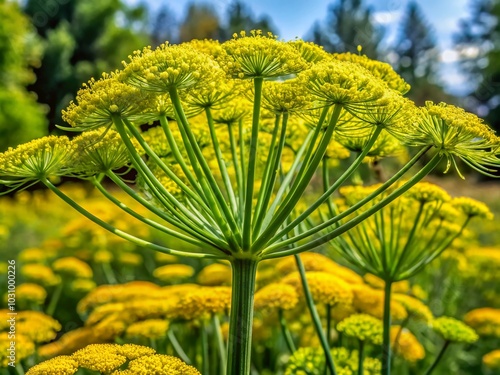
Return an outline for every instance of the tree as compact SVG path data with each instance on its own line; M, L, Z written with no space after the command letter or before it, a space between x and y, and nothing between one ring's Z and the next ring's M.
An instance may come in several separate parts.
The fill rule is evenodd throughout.
M208 4L198 4L193 3L189 4L185 19L180 25L179 34L180 42L186 42L195 39L218 39L221 31L219 18L216 12L212 6Z
M460 64L462 71L468 78L470 89L467 97L468 109L475 112L479 112L494 129L500 132L500 108L499 104L500 90L500 24L500 1L496 0L471 0L469 16L459 21L460 31L454 36L455 46L460 56Z
M239 0L236 0L230 3L226 11L226 24L221 36L222 40L227 40L232 37L233 33L237 33L243 30L248 31L255 29L261 30L265 33L269 32L276 33L276 30L270 18L266 15L256 18L249 7L243 2Z
M25 7L26 13L31 17L39 35L43 38L46 48L41 64L35 71L37 80L28 87L37 93L39 101L49 106L48 118L50 123L49 130L54 130L56 124L62 124L60 110L66 107L81 84L93 76L99 76L100 72L113 70L119 67L130 51L149 43L145 27L145 7L127 7L119 0L69 0L64 2L52 0L45 1L27 0Z
M0 151L4 151L7 147L16 145L44 135L46 131L45 108L36 102L36 96L25 87L34 81L35 77L32 68L40 64L40 58L43 48L42 44L28 18L24 15L16 2L7 2L0 0L0 59Z
M326 50L332 52L356 52L358 44L363 47L363 53L372 58L377 58L379 45L383 37L384 31L381 27L375 24L373 20L373 13L372 9L364 4L363 0L340 0L329 5L328 10L328 14L325 22L321 23L316 22L309 34L306 38L318 44L323 45Z
M155 46L157 46L166 41L168 41L171 43L177 43L179 37L178 33L179 25L176 16L170 8L164 4L160 8L156 14L150 16L150 20L151 28L150 32L152 44Z

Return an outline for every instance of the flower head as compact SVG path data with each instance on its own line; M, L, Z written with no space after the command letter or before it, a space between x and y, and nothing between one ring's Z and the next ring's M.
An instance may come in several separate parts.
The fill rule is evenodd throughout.
M93 277L93 272L91 268L88 264L77 258L73 257L65 257L57 259L53 264L52 267L54 271L64 277L85 279L89 279Z
M485 203L476 200L468 197L456 197L451 202L452 206L460 211L468 217L477 217L489 220L493 220L493 214Z
M33 305L38 306L42 305L45 301L47 294L46 290L41 286L37 284L31 283L24 283L17 286L16 290L16 294L17 302L20 306L24 306L28 307Z
M451 317L447 317L443 316L434 320L432 323L432 329L445 339L444 340L451 342L468 343L472 343L476 342L479 338L476 332L470 327L464 323L456 319Z
M190 291L181 296L180 297L175 309L177 317L188 320L210 317L210 315L224 313L229 309L231 297L231 287L218 286L220 287L201 287Z
M0 183L7 186L18 188L28 184L31 182L55 176L61 176L66 174L66 168L73 152L73 147L68 138L64 136L46 136L20 145L15 148L10 148L5 152L0 154Z
M165 337L170 323L166 320L160 319L150 319L134 323L127 327L126 333L126 337L131 338L156 339L160 338Z
M489 336L496 337L500 338L500 309L490 308L486 307L472 310L467 313L464 318L464 322L468 325L475 329L479 335Z
M285 42L278 41L276 36L271 34L263 35L260 30L252 30L249 36L243 31L239 34L234 34L233 39L223 43L221 46L225 50L226 54L221 57L221 65L231 77L238 78L279 77L297 73L307 68L308 65L301 55L300 52Z
M21 273L27 281L43 285L45 287L53 286L58 284L61 282L60 277L56 275L50 267L40 264L27 264L21 267Z
M257 310L270 310L274 309L291 310L298 304L298 294L293 286L282 283L272 283L260 289L256 292L255 297L254 308Z
M172 265L166 265L156 268L153 273L153 276L158 279L165 282L176 282L190 278L194 275L194 270L191 266L183 264L174 264Z
M418 320L422 320L426 322L431 322L433 319L433 315L429 307L419 300L411 296L404 294L394 293L392 296L393 299L401 303L407 311L409 315L413 318Z
M349 336L354 337L362 341L369 341L375 344L380 345L382 342L382 336L383 328L381 320L366 314L354 314L341 321L337 326L337 330Z
M304 110L310 102L310 98L301 88L297 79L282 82L278 81L265 81L263 91L263 101L262 106L267 109L277 114L294 112Z
M212 76L213 70L218 70L218 65L211 57L189 45L185 44L177 45L163 44L153 50L149 47L145 47L142 51L135 51L133 56L129 56L130 62L123 62L124 68L119 77L120 81L125 82L133 86L146 91L161 93L166 93L173 89L186 89L200 83L209 81Z
M118 81L116 74L103 74L102 78L98 80L92 79L79 90L76 98L76 102L71 101L67 109L62 111L63 120L73 127L83 129L90 129L104 126L107 127L113 123L113 116L125 118L138 113L148 105L148 97L136 88Z
M202 285L206 286L229 285L231 284L232 280L231 268L229 266L219 263L214 263L204 267L197 275L197 282Z
M193 367L188 365L178 358L168 355L155 354L151 355L143 356L129 362L127 369L114 372L115 375L150 375L148 374L167 375L179 374L188 375L201 375L200 372Z
M455 156L478 172L489 175L500 167L500 137L496 136L492 129L485 125L480 118L457 107L443 103L437 104L428 101L421 111L420 120L416 125L415 134L409 134L407 143L414 146L434 146L447 160L446 173L453 165L459 174L463 178L457 166Z
M424 358L425 356L425 349L415 336L407 329L398 326L391 327L390 335L391 341L393 345L393 349L395 353L405 359L406 361L414 363ZM396 338L399 341L395 342Z
M26 375L44 375L48 374L61 375L71 375L75 374L78 370L78 362L70 356L59 356L40 363L29 369Z
M499 370L500 368L500 349L498 349L490 352L483 356L482 361L485 366L490 369L495 370Z

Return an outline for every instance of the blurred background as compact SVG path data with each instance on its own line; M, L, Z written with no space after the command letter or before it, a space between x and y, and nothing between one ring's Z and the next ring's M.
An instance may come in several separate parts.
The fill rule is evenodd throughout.
M500 0L393 1L355 0L276 1L256 0L249 2L238 0L191 1L187 0L164 1L142 0L34 0L14 1L0 0L0 151L17 144L56 131L55 124L62 124L60 113L74 96L79 87L91 77L99 77L101 72L117 69L132 51L146 45L155 46L167 40L174 44L197 38L229 39L235 31L257 29L272 32L286 40L297 37L316 42L332 52L356 51L357 45L362 45L364 54L390 63L412 86L409 96L420 105L426 100L443 101L459 105L483 117L495 129L500 129L500 36L499 32Z

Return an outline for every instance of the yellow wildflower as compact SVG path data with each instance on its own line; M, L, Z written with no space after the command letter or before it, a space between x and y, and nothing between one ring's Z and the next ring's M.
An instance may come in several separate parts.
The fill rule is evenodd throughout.
M263 88L262 107L276 114L289 113L300 111L305 109L307 105L311 102L311 98L306 95L301 88L298 81L296 79L292 79L283 82L279 81L265 81Z
M86 263L77 258L73 257L63 257L65 258L60 258L55 261L52 266L54 271L59 274L64 278L70 278L89 279L93 277L93 272L90 266Z
M443 316L434 320L431 325L434 331L444 338L444 340L451 342L472 343L476 342L479 338L476 332L470 327L464 323L456 319L451 317L447 317Z
M50 177L64 175L73 151L73 147L67 137L63 136L46 136L20 145L15 148L10 148L3 153L0 153L0 176L2 183L7 186L20 187L30 182L39 180Z
M178 257L173 255L159 252L155 252L154 256L156 261L159 263L163 264L164 263L174 263L178 262Z
M153 373L159 375L171 375L175 374L192 375L201 375L200 372L193 367L186 364L181 360L175 357L167 355L155 354L153 355L143 356L137 359L130 361L127 369L116 371L112 375L149 375Z
M121 81L146 91L165 93L172 89L185 89L209 80L212 76L213 69L218 69L217 64L212 58L187 44L175 45L171 45L164 43L153 50L149 47L145 47L142 51L135 51L133 56L129 56L129 62L123 62L124 68L118 77Z
M364 285L355 285L352 289L354 294L353 303L355 310L361 313L368 314L380 319L382 319L384 311L384 291L376 290ZM406 310L400 302L394 299L391 299L391 318L398 321L405 319L408 314Z
M122 265L127 266L138 266L142 264L143 260L142 256L139 254L131 252L120 252L117 258L117 262Z
M276 309L289 310L294 308L298 303L298 294L293 286L282 283L272 283L260 289L255 293L254 306L254 310L269 310Z
M213 314L219 314L228 311L231 299L231 288L229 287L219 286L221 287L201 287L188 292L184 295L180 296L179 300L176 306L176 313L178 317L187 320L189 320L208 317Z
M30 356L35 353L35 343L28 337L20 333L16 333L15 338L15 345L13 348L11 345L12 339L7 336L9 335L5 332L0 333L0 367L5 369L9 367L9 363L12 362L18 363L22 360ZM15 357L15 360L11 359Z
M141 111L147 104L145 95L138 89L118 81L115 73L107 74L104 72L102 78L97 81L93 78L78 91L76 98L76 103L71 101L67 109L62 111L63 120L75 128L90 129L105 126L110 126L113 122L112 116L128 117Z
M381 320L366 314L354 314L343 320L337 325L337 330L348 336L354 337L362 341L369 341L379 346L382 342L383 325Z
M493 370L496 370L500 369L500 349L498 349L490 352L483 356L482 361L486 367Z
M17 331L36 343L41 343L50 341L54 339L61 328L61 325L53 318L41 312L35 311L20 311L16 317L16 327Z
M134 323L127 327L126 333L126 337L131 338L158 339L159 338L165 337L170 323L166 320L156 319L150 319Z
M315 63L319 61L331 58L331 55L326 52L322 46L316 44L311 42L307 42L300 39L296 39L287 43L299 51L303 59L310 63Z
M72 281L71 280L70 287L71 291L78 293L85 294L89 292L95 288L96 287L96 283L92 280L88 279L76 279Z
M16 290L16 294L17 302L20 306L25 306L27 307L41 305L44 303L47 296L46 290L41 286L36 284L30 283L24 283L17 286Z
M197 282L202 285L207 286L230 285L232 281L231 267L220 263L214 263L204 267L197 275Z
M472 310L467 313L464 318L464 322L468 325L475 329L479 335L487 336L500 337L500 309L490 308L486 307Z
M392 326L391 329L390 334L394 352L398 355L402 357L407 361L412 363L420 360L425 357L425 350L421 343L418 340L408 329L404 328L403 329L399 326ZM397 338L397 344L395 341Z
M468 197L456 197L451 202L452 206L460 211L464 214L469 217L477 217L489 220L493 220L493 215L487 205L484 203Z
M78 363L70 356L59 356L40 363L29 369L26 373L26 375L44 375L48 374L67 375L71 375L75 374L78 370Z
M24 263L22 264L33 263L42 263L46 260L48 256L47 252L40 248L26 248L19 253L18 258L19 262Z
M260 30L252 30L250 37L243 31L239 35L233 34L234 39L224 42L221 46L225 50L226 54L221 57L221 64L230 76L236 78L279 77L297 73L307 68L307 64L298 51L290 45L284 42L277 40L276 36L269 34L267 36L263 35Z
M385 282L380 278L372 274L365 274L364 277L364 281L371 286L376 289L384 289L385 285ZM408 281L409 280L403 280L401 281L392 283L392 289L391 287L392 292L397 293L406 293L410 289L410 285Z
M405 196L416 200L422 203L435 202L448 202L451 198L445 190L438 186L434 184L427 182L419 182L410 189L405 195Z
M27 264L22 266L20 272L27 281L35 283L40 284L45 287L48 287L56 285L60 283L60 277L55 274L50 267L44 265L38 264Z
M306 276L312 296L316 303L333 306L340 305L347 306L352 304L353 296L351 287L344 281L331 274L323 272L306 272ZM302 284L300 275L298 272L294 272L285 277L282 281L283 283L292 285L299 294L303 294Z
M158 268L154 270L153 275L156 278L164 282L178 282L189 278L193 276L195 271L191 266L183 264L174 264L172 265L165 265Z
M422 320L426 322L431 322L433 318L433 315L429 307L419 300L411 296L404 294L395 293L391 295L392 299L401 303L407 311L409 316L413 318L418 320Z

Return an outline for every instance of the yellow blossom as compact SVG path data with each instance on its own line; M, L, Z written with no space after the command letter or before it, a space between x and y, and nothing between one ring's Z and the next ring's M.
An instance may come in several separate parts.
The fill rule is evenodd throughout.
M483 356L482 361L487 368L494 370L500 369L500 349L498 349L490 352Z
M219 263L214 263L204 267L197 275L197 282L202 285L207 286L230 285L232 280L231 268L229 266Z
M493 215L487 205L484 203L468 197L456 197L451 202L452 206L460 211L469 217L477 217L489 220L493 220Z
M369 341L375 344L380 345L382 342L382 336L383 328L381 320L365 314L354 314L343 320L337 325L337 330L348 336L354 337L362 341Z
M70 356L59 356L40 363L29 369L26 375L44 375L48 374L61 375L71 375L75 374L78 370L78 363Z
M418 340L408 329L402 328L399 326L393 326L390 331L391 343L392 343L394 352L398 355L402 357L407 361L412 363L420 360L425 357L425 350L421 343ZM394 341L397 339L397 342Z
M298 294L293 286L282 283L272 283L260 289L255 293L254 306L254 310L270 310L274 309L289 310L294 308L298 303Z
M127 327L126 333L126 337L131 338L158 339L159 338L165 337L170 323L166 320L156 319L150 319L134 323Z
M39 264L27 264L22 266L20 272L27 281L43 285L44 287L48 287L56 285L60 283L60 277L53 273L52 269L47 266Z
M464 322L468 325L475 329L478 334L484 336L489 336L496 337L500 338L500 309L490 308L486 307L472 310L467 313L464 318Z
M220 314L228 311L230 305L231 295L231 288L222 286L217 287L201 287L188 292L184 295L180 296L179 300L176 306L176 313L178 317L187 320L189 320L208 317L213 314Z
M194 275L195 270L191 266L183 264L174 264L172 265L165 265L158 268L153 271L153 276L158 279L164 282L178 282L189 278Z
M89 279L93 277L93 273L91 267L86 263L77 258L73 257L63 257L65 258L60 258L55 261L52 266L54 271L59 274L63 277L72 278Z
M193 367L188 365L181 360L175 357L167 355L156 354L139 357L141 358L130 361L127 369L116 371L112 375L149 375L153 373L159 375L172 375L176 374L191 375L201 375L200 372Z
M447 317L443 316L434 320L431 325L434 331L438 333L445 340L450 342L473 343L477 341L479 337L475 331L470 327L464 323L456 319L451 317Z
M24 306L29 307L35 305L35 306L42 305L45 301L47 294L46 290L41 286L36 284L30 283L24 283L17 286L16 290L16 294L17 302L20 306Z
M9 356L15 356L15 363L19 363L19 362L35 353L35 343L28 337L21 333L17 332L15 336L15 349L12 351L11 346L12 339L8 337L7 332L2 332L0 335L0 368L5 369L9 367L9 362L13 362Z

